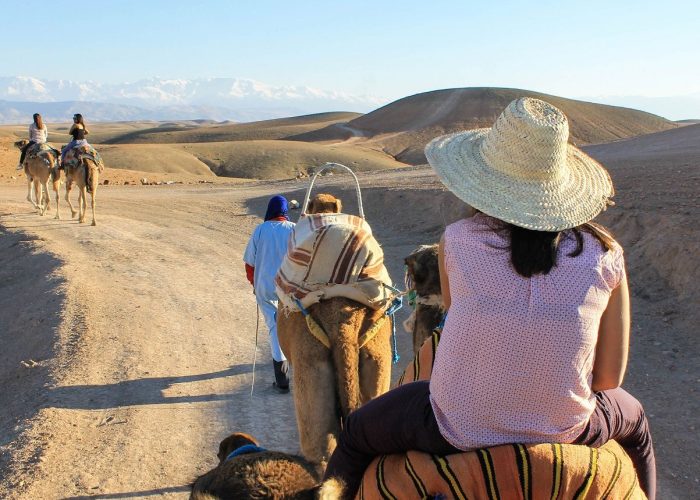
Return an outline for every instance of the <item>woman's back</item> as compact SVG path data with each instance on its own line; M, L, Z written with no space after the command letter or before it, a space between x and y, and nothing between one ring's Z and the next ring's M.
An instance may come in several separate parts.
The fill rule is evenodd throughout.
M34 143L41 144L45 143L48 135L46 127L40 128L33 122L29 127L29 140Z
M590 386L594 355L601 315L606 308L610 294L624 275L622 250L618 245L606 252L595 237L583 232L583 252L575 257L568 256L577 246L574 238L562 238L557 264L549 273L526 278L517 274L510 262L507 234L493 231L496 221L482 213L449 226L445 233L444 249L451 299L450 309L436 357L430 388L432 404L443 436L456 447L466 449L512 442L570 442L580 434L595 406L595 401Z

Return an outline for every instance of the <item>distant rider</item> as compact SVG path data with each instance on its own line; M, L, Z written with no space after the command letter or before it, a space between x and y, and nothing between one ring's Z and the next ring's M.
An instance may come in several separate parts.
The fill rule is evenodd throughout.
M83 116L80 114L75 114L73 117L73 124L68 133L72 136L72 140L67 145L62 148L61 159L61 164L65 159L65 155L72 149L77 146L89 145L85 137L85 136L89 134L84 122Z
M33 122L29 127L29 140L28 144L21 148L21 154L17 170L22 170L25 157L29 148L35 144L42 144L47 142L48 138L48 132L47 128L43 123L42 116L38 113L33 114Z

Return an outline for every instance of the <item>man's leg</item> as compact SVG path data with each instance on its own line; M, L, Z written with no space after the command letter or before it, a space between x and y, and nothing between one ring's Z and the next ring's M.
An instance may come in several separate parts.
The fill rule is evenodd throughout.
M650 500L654 500L656 493L656 467L652 439L647 419L642 405L632 396L621 388L596 393L596 407L584 432L576 439L575 444L582 444L598 448L610 440L616 440L630 457L633 463L642 488Z
M342 480L346 487L343 498L353 498L361 482L365 469L376 456L384 454L400 453L412 450L444 455L460 451L445 440L440 433L429 398L429 381L418 381L394 389L375 399L370 401L354 412L350 414L339 437L337 447L328 464L325 475L325 479L333 477Z
M275 375L275 387L282 392L288 392L289 388L289 378L288 373L289 369L287 360L279 344L277 333L277 301L268 301L260 300L259 305L262 312L269 332L270 340L271 352L273 360L273 367Z

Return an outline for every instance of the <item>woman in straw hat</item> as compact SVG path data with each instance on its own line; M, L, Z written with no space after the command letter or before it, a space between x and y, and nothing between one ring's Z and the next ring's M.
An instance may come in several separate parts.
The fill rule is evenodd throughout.
M426 148L427 159L447 188L473 208L477 214L448 226L440 243L439 258L442 293L449 312L435 357L431 380L404 385L372 401L349 416L325 475L346 481L348 497L355 493L364 470L375 455L413 450L443 454L509 443L575 443L598 447L613 438L629 453L648 498L655 498L655 459L647 419L640 403L620 387L627 363L630 324L629 295L622 250L606 230L590 221L607 207L614 192L609 174L601 165L568 143L568 121L561 111L545 102L524 97L510 103L491 129L473 130L436 138Z

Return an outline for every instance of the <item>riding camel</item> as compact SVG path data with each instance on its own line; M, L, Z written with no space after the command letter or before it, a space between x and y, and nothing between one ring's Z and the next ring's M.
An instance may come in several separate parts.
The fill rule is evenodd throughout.
M66 174L66 189L65 198L71 210L71 216L74 218L78 213L79 217L79 223L84 223L87 205L87 192L91 194L92 226L96 226L95 210L96 204L96 192L99 181L99 174L104 168L95 151L88 147L78 147L72 149L67 155L63 164ZM70 192L74 182L77 186L79 191L78 206L78 211L75 210L70 200Z
M39 212L43 216L50 207L50 198L47 185L51 182L56 201L56 210L55 219L60 219L59 208L59 190L61 182L61 174L58 168L58 151L48 145L40 144L34 144L28 150L23 163L24 170L27 181L27 199ZM28 144L27 138L14 142L14 146L21 150ZM32 186L34 190L34 199L32 199Z
M278 336L281 347L293 367L292 389L302 454L309 461L322 466L334 450L342 419L365 402L386 392L390 385L392 351L390 338L392 333L391 321L385 314L385 309L376 309L345 296L336 295L326 290L324 299L308 306L308 310L282 310L278 316ZM340 213L342 205L341 201L330 195L319 194L310 202L306 213L311 219L302 217L295 230L296 237L304 224L323 224L321 214L337 214L344 217L352 217ZM290 251L277 276L278 293L283 304L286 290L284 280L285 265L301 251L290 246ZM385 272L381 250L377 244L374 264Z

